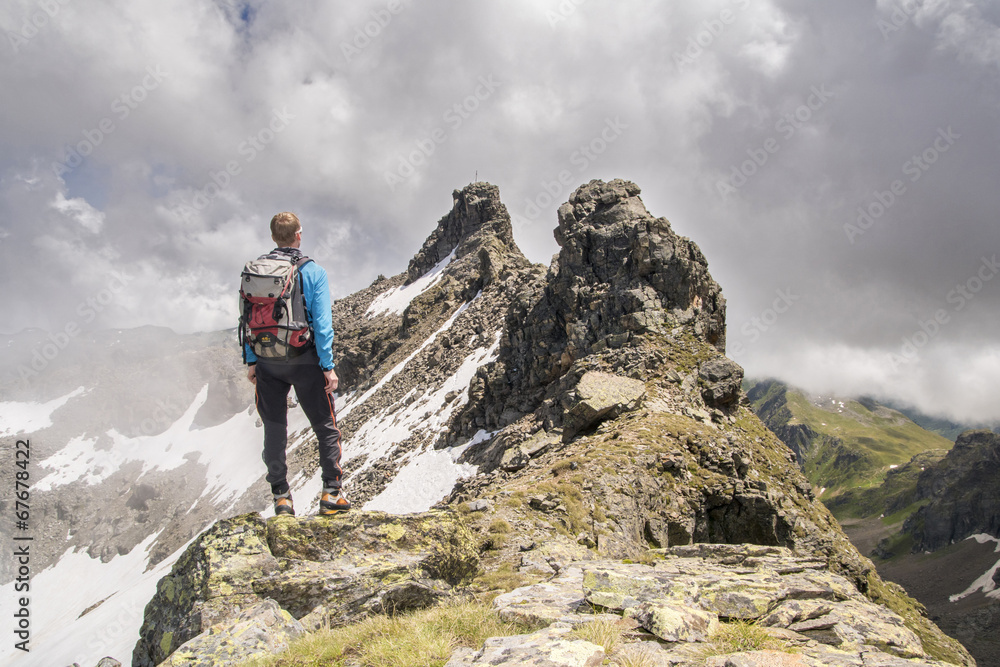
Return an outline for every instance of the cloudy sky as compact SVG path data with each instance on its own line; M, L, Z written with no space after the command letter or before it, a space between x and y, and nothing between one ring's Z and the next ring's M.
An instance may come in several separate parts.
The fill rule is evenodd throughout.
M217 0L8 0L0 11L5 38L0 59L0 267L9 290L0 331L156 325L187 331L232 328L236 317L234 283L244 260L269 247L266 224L273 212L293 209L304 220L304 249L329 270L335 297L366 286L380 273L397 274L451 204L451 191L478 178L497 184L515 220L515 239L532 260L547 263L554 252L555 210L572 188L593 178L627 178L641 185L647 207L700 245L729 302L729 353L753 375L775 375L814 391L891 396L963 420L1000 419L1000 183L1000 5L983 0L667 0L537 0L293 2Z

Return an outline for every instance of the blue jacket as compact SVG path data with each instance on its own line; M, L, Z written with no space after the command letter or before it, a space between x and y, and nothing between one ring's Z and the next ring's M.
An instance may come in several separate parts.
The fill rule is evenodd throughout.
M301 267L300 272L308 320L312 328L320 367L324 370L332 370L335 366L332 349L334 335L328 277L326 271L314 261L310 261ZM248 344L245 344L246 358L247 363L255 363L258 359Z

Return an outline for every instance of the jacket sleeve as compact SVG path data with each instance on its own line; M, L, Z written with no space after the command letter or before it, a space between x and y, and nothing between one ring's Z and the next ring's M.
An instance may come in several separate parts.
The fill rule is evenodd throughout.
M313 261L303 266L301 270L303 289L307 308L313 329L320 365L323 370L332 370L335 366L332 350L332 346L334 335L328 277L326 271Z

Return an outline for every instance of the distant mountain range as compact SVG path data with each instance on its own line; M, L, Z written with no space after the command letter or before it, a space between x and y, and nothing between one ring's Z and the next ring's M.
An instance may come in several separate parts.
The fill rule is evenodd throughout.
M847 490L872 487L881 484L889 471L908 462L913 456L929 450L948 450L953 443L940 434L921 427L905 414L867 398L851 398L811 395L774 380L745 382L748 398L756 414L795 452L800 464L811 483L819 489L819 498L828 500Z
M1000 555L1000 452L1000 435L985 429L972 429L901 406L893 408L869 398L850 399L813 396L774 380L744 382L756 414L793 450L811 482L826 491L819 497L842 523L856 547L872 556L882 576L901 584L927 606L934 619L949 633L961 639L976 657L980 667L1000 666L1000 643L995 636L1000 624Z

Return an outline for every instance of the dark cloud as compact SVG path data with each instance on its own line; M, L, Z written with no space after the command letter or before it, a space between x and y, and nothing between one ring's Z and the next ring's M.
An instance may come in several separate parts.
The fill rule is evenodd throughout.
M68 0L35 31L25 29L40 5L20 0L0 9L9 55L0 61L0 77L9 100L0 110L0 256L7 280L32 287L8 302L2 330L39 327L167 325L182 331L231 327L236 317L232 281L245 259L268 245L266 222L278 210L297 210L305 223L305 248L321 256L339 296L400 270L451 203L450 192L478 177L498 184L515 220L516 238L530 258L545 263L554 251L555 210L574 187L593 178L628 177L641 185L648 208L701 245L730 302L730 353L754 374L781 376L815 391L883 393L962 419L996 419L1000 341L1000 278L979 283L1000 247L997 176L1000 43L999 10L984 0L806 2L789 0L717 0L707 3L558 0L457 3L376 0L344 6L318 2L277 3L186 0L180 3ZM107 295L115 270L129 279L89 322L82 321L79 304Z

